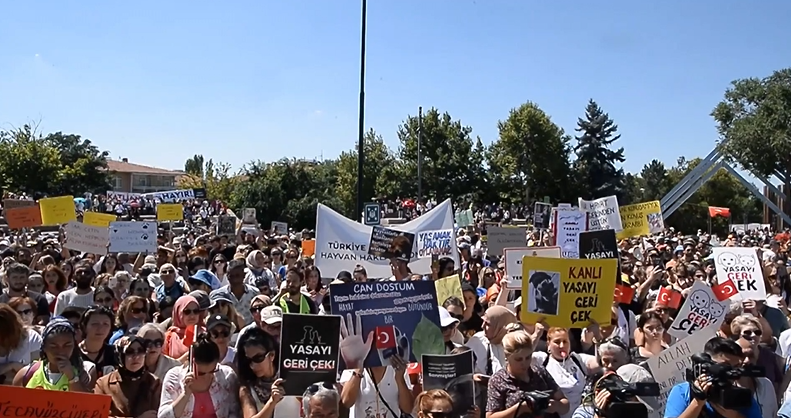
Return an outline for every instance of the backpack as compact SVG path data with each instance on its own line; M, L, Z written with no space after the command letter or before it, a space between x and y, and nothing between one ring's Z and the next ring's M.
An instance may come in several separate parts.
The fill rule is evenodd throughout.
M581 358L578 353L573 352L569 355L571 359L582 372L585 377L588 375L586 366L584 366ZM550 355L548 353L543 363L543 367L546 368L550 359Z

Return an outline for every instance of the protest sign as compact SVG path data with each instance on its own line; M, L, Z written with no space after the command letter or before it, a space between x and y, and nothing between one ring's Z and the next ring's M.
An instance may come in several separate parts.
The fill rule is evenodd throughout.
M455 240L453 229L442 229L444 230L426 231L422 231L416 234L417 238L417 258L430 258L433 256L437 256L441 257L451 255L453 249L451 241Z
M289 234L288 233L288 225L286 222L272 221L271 224L271 230L278 234L283 235Z
M463 293L461 289L461 281L458 274L446 277L434 281L437 295L438 306L442 306L449 297L456 296L462 301L464 301Z
M508 289L517 290L522 290L522 260L524 256L551 258L561 258L561 247L553 246L551 247L532 247L510 248L505 248L503 252L505 265L505 272L508 277L507 286Z
M3 199L3 209L5 210L23 207L36 206L36 202L34 200L22 199Z
M554 228L554 243L561 248L561 256L564 258L574 259L579 258L579 234L587 230L587 213L579 210L565 209L555 211L553 226Z
M302 243L302 255L305 257L310 257L314 255L315 253L315 240L303 240Z
M619 252L616 238L616 234L613 229L604 230L588 231L580 233L579 240L579 248L580 258L589 259L619 259Z
M471 350L462 353L450 355L423 355L421 362L423 389L428 390L437 389L446 391L452 398L454 410L459 416L465 416L473 408L475 399L475 387L473 379L473 354Z
M335 382L337 377L341 321L339 316L329 315L287 314L283 315L281 330L279 363L280 376L284 381L283 385L286 396L302 396L306 388L317 382Z
M504 249L511 247L523 247L526 245L527 237L527 232L526 228L516 227L487 227L487 239L488 255L502 255Z
M157 242L157 223L152 221L139 222L131 221L117 221L110 224L109 234L110 252L150 253L155 253L158 247Z
M468 209L462 210L457 211L454 218L455 220L456 226L461 227L465 227L474 225L474 221L472 211L473 210Z
M523 300L521 320L526 323L536 323L544 319L549 326L569 328L584 328L593 320L600 324L609 323L611 315L611 307L614 299L615 279L617 272L617 259L560 259L525 256L523 260L523 277L529 278L522 281L522 296Z
M766 300L766 291L761 264L755 249L742 247L716 247L712 249L715 262L718 283L723 283L730 279L736 287L738 294L735 298L737 300Z
M542 202L536 202L534 207L533 222L533 227L536 229L544 229L549 228L550 221L550 217L552 210L551 204Z
M700 281L695 281L685 302L676 316L668 332L672 336L681 340L686 338L693 334L711 326L719 327L729 311L729 306L727 302L719 302L711 287Z
M317 208L316 233L315 264L325 277L336 277L341 270L352 271L358 263L365 268L369 278L384 278L391 277L392 273L389 260L368 254L368 248L372 228L347 218L320 203ZM423 231L450 229L454 227L453 214L450 200L445 200L430 211L416 219L398 226L399 230L416 234ZM408 265L413 273L427 274L431 273L431 258L417 258L417 253L413 250L412 260ZM461 265L456 242L452 240L452 253L449 257L453 259L456 265Z
M3 411L2 416L19 418L36 417L69 417L92 418L107 418L109 414L111 401L111 396L89 393L42 390L44 388L27 388L11 386L2 386L0 393L0 407Z
M613 229L612 230L622 230L622 225L617 198L616 196L609 196L589 201L581 198L578 200L580 210L588 213L588 230L593 231Z
M407 363L414 362L425 354L442 354L446 351L440 325L436 290L434 282L429 281L385 282L334 284L330 286L330 307L333 315L341 315L342 325L352 335L359 336L364 341L375 339L369 352L363 353L364 357L359 357L352 353L340 351L346 368L375 367L391 365L391 357L398 356Z
M195 198L193 189L187 189L183 190L176 190L146 193L142 196L158 200L161 202L180 202L184 200L194 199Z
M221 236L224 235L231 237L236 236L236 226L237 218L233 216L227 215L222 215L218 217L217 234Z
M664 231L664 223L661 210L661 206L659 201L651 201L637 204L622 206L619 209L621 220L622 230L617 231L617 239L620 240L645 235L651 235Z
M413 245L415 238L415 234L396 230L378 226L373 226L368 247L368 254L389 259L394 258L405 261L409 261L412 254Z
M183 219L183 215L184 207L179 203L161 203L156 206L156 217L157 221L161 222L172 221L178 221Z
M101 255L107 254L107 247L109 239L109 230L105 227L99 227L88 225L75 221L71 221L65 225L65 239L64 246L69 249L82 252Z
M659 404L656 410L661 412L665 410L668 395L673 386L686 380L685 372L691 365L690 356L694 354L703 352L706 343L716 335L717 327L711 326L695 333L664 350L657 355L649 357L646 362L649 369L660 389L660 395L657 399Z
M18 229L38 227L42 225L42 221L41 212L38 206L28 206L24 207L18 207L4 210L4 214L7 224L10 229Z
M84 212L83 216L82 223L88 225L98 227L109 228L110 223L117 220L117 216L113 214L108 214L96 212L89 212Z
M76 213L74 199L70 194L69 196L64 196L39 199L39 205L41 213L42 225L58 225L68 223L69 221L76 220Z
M257 224L256 213L256 209L254 208L244 208L243 211L242 223L245 224Z

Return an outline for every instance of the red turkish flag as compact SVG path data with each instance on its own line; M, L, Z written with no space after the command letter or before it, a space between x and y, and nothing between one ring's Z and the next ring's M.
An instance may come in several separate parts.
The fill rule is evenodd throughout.
M712 286L712 289L717 299L721 302L725 300L730 298L735 295L738 294L738 290L736 289L735 285L731 279L729 279L724 282Z
M680 305L682 297L680 293L673 290L669 288L663 287L660 291L657 299L657 303L668 307L673 309L677 309Z
M708 207L710 217L715 218L713 217L719 216L726 217L730 217L730 210L729 208L719 207L709 206L709 209Z
M422 373L422 368L420 363L416 362L414 363L409 363L407 367L407 373L410 375L414 375L418 374L418 375Z
M396 348L395 333L395 329L393 325L388 326L376 327L375 331L376 335L376 348L381 349Z
M629 286L620 284L616 286L614 295L614 299L620 303L628 304L632 302L635 293L635 289Z

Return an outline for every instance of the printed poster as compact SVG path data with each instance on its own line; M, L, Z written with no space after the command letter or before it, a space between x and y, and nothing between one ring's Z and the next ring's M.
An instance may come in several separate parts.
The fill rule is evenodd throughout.
M721 284L729 280L733 282L739 295L733 296L735 300L766 300L766 291L761 263L755 249L742 247L714 247L713 252L717 274L717 282Z
M544 319L549 326L569 328L585 328L592 319L601 324L609 323L611 316L611 308L614 297L615 285L618 263L615 259L559 259L525 256L523 260L523 277L529 278L522 281L522 296L523 300L521 320L526 323L536 323Z
M415 234L396 230L378 226L373 226L368 247L368 253L371 255L388 259L394 258L405 261L409 261L412 255L413 244L415 239Z
M719 301L710 286L700 281L695 281L685 302L676 316L674 321L668 330L668 334L680 340L682 340L710 326L719 328L729 311L729 303Z
M487 227L487 239L488 255L502 255L504 249L511 247L524 247L527 242L527 229L520 227Z
M605 230L588 231L580 233L579 246L580 258L589 259L619 259L619 252L616 238L616 234L613 229Z
M508 289L515 290L522 290L522 258L528 256L533 257L556 258L561 258L561 249L556 245L551 247L532 247L510 248L504 249L505 274L509 277L508 284Z
M554 243L561 248L561 256L564 258L574 259L579 258L579 234L587 230L587 213L579 210L558 208L555 212L554 231Z
M156 253L158 247L157 238L157 223L153 221L136 222L134 221L118 221L111 223L109 231L110 252L149 253Z
M552 205L548 203L540 202L536 202L534 207L533 222L533 227L536 229L545 229L549 228L550 222L550 218L552 211Z
M39 199L39 205L41 213L42 223L44 226L65 224L72 220L76 220L76 210L73 196L69 195L70 196L64 196Z
M455 241L455 235L453 229L442 229L444 230L422 231L416 234L417 238L417 258L432 258L432 256L444 257L452 254L453 248L451 241Z
M446 391L452 398L455 413L459 416L466 416L468 411L473 410L475 398L475 386L473 378L474 364L472 351L467 351L462 353L450 355L422 355L421 365L424 390L440 389Z
M678 383L686 381L685 370L691 366L690 356L696 353L700 353L704 351L705 344L716 335L716 331L718 327L711 326L707 328L695 333L664 350L658 355L649 357L646 362L653 377L659 385L660 391L660 395L657 399L658 403L657 414L654 416L660 418L665 410L668 395L673 386Z
M287 235L288 233L288 225L286 222L272 221L271 224L271 230L280 235Z
M345 368L377 367L391 365L391 358L397 356L407 363L414 363L425 354L445 354L445 345L441 330L435 285L433 281L388 281L330 285L330 302L332 314L341 316L341 348L355 340L362 343L363 349L355 352L340 350Z
M244 208L243 210L243 214L242 223L245 224L257 224L256 213L256 209L254 208Z
M659 200L624 206L619 208L621 218L622 228L617 234L617 239L620 240L639 236L655 234L664 231L664 224L660 202Z
M617 231L622 229L622 223L617 198L616 196L608 196L597 199L588 201L580 198L578 202L580 210L588 213L588 230L593 231L613 229Z
M287 396L302 396L306 388L315 383L322 382L335 382L337 378L341 321L339 316L331 315L313 315L284 313L281 330L279 363L280 377L284 379L283 387Z
M222 215L218 217L217 234L221 236L226 235L233 238L236 234L236 226L237 218L233 216L227 215Z
M89 225L75 221L71 221L64 227L65 235L65 239L64 246L69 249L86 253L102 255L107 254L107 248L109 237L109 232L108 228Z

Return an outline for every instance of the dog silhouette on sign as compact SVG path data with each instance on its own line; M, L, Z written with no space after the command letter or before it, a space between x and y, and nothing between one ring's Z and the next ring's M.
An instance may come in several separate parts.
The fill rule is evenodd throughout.
M321 337L318 331L311 326L304 326L303 329L304 333L302 339L296 343L298 344L322 344Z
M597 238L593 238L591 242L592 246L592 251L597 252L604 252L608 251L605 247L603 243Z

